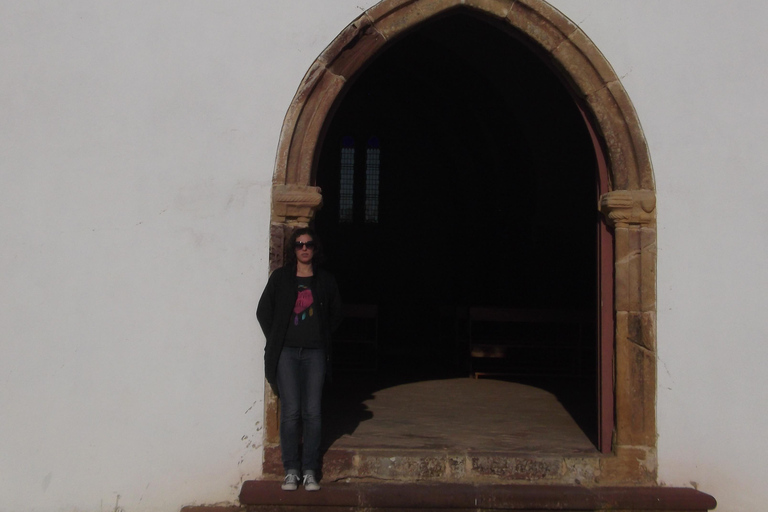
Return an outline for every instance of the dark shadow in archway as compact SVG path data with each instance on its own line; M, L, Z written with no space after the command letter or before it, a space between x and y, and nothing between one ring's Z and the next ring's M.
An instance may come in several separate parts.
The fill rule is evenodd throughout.
M593 146L580 114L564 85L540 58L508 30L460 9L424 24L384 50L347 89L327 129L315 179L323 191L324 205L314 224L325 245L328 268L335 273L345 302L378 306L378 358L375 372L361 368L336 369L337 385L330 387L326 445L368 417L361 403L375 391L407 382L467 376L469 363L464 320L469 307L596 311L596 166ZM540 387L554 394L591 439L596 440L596 332L593 326L576 348L580 356L577 371L551 353L521 355L504 378ZM343 169L353 169L351 185ZM377 167L378 191L372 189ZM338 350L336 360L344 360L343 348Z

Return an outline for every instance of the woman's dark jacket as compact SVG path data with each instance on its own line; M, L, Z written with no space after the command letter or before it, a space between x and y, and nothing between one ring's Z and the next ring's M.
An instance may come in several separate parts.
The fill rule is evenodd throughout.
M265 367L266 379L276 393L276 378L278 362L298 294L298 281L296 275L296 264L289 266L283 266L272 273L260 299L257 310L257 318L266 337L265 358ZM331 334L338 326L342 319L342 305L335 279L330 273L315 267L311 287L318 315L323 343L329 358L331 353Z

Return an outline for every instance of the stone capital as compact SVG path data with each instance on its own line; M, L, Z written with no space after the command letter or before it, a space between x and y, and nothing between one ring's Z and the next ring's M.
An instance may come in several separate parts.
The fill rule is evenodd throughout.
M322 205L322 197L320 187L293 185L277 185L273 187L272 206L273 222L288 225L306 225L313 218L315 213Z
M601 195L599 207L609 224L615 227L643 226L650 227L655 225L656 211L655 212L656 200L655 192L651 190L617 190Z

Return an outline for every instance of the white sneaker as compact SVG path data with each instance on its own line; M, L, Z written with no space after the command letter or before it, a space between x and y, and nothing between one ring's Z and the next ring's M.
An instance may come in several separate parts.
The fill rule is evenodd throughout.
M303 485L306 491L316 491L320 490L320 486L317 482L313 473L305 473L303 477Z
M282 490L288 491L292 491L297 490L300 478L298 474L294 473L287 473L284 479L284 483L281 486Z

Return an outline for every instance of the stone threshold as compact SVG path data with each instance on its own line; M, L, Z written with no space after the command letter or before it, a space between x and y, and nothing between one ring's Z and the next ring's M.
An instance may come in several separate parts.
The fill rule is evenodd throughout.
M301 489L291 492L281 490L279 480L254 480L243 483L240 495L241 507L185 507L182 512L236 512L295 511L311 510L320 512L405 510L484 511L510 510L525 511L658 511L675 512L706 511L714 509L718 503L712 496L690 488L677 488L653 486L639 487L590 487L571 485L500 485L432 483L358 483L334 482L325 484L319 492L307 492Z
M462 453L440 450L420 450L368 448L330 449L324 454L322 478L325 483L342 482L347 480L376 482L409 483L417 482L467 484L508 484L581 485L592 486L609 483L602 480L602 474L610 474L610 469L603 467L606 462L611 463L612 457L595 452L591 454L565 454L518 453L471 451ZM283 479L283 470L278 447L265 449L264 479Z

